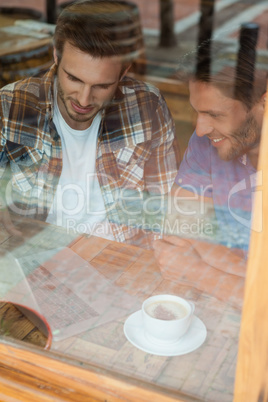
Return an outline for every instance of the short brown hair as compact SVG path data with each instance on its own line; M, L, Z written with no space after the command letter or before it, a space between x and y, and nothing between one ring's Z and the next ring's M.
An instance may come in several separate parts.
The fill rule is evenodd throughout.
M138 9L136 5L129 2L113 0L85 0L73 3L62 10L57 21L54 38L54 43L58 59L61 59L65 43L68 42L82 51L89 54L94 57L100 57L121 56L124 61L132 61L136 56L142 52L144 45Z

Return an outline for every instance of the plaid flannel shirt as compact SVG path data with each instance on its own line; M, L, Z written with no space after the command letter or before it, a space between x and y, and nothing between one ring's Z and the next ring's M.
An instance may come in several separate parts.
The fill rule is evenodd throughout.
M155 223L153 215L161 222L164 212L162 206L163 196L168 193L174 181L178 168L178 150L174 132L174 123L166 104L158 89L140 81L127 77L121 81L112 103L104 110L98 138L96 161L96 170L106 210L107 217L112 227L116 241L133 243L141 229L151 231L152 222ZM31 77L6 86L0 90L0 177L8 176L4 198L13 212L33 218L45 220L50 209L62 169L62 158L61 141L53 122L53 86L56 69L55 65L42 77ZM11 177L5 174L7 164L9 164ZM146 202L146 212L144 207Z

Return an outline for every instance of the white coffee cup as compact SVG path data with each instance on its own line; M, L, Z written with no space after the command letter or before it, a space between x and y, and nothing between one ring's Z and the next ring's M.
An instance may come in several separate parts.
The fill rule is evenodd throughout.
M195 308L194 303L177 296L164 294L165 295L158 295L150 297L143 302L142 307L142 311L144 330L146 338L151 342L159 344L167 344L176 342L186 333L190 326Z

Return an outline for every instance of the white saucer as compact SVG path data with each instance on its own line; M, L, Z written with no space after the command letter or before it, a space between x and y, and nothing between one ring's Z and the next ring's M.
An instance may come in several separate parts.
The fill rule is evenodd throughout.
M145 352L156 355L163 356L174 356L183 355L191 352L195 350L201 346L204 342L208 333L204 324L199 318L194 315L192 321L191 325L189 329L185 335L177 342L172 344L164 345L159 345L151 343L145 336L143 328L142 316L142 312L143 311L139 310L128 317L124 325L124 331L125 335L129 342L138 348Z

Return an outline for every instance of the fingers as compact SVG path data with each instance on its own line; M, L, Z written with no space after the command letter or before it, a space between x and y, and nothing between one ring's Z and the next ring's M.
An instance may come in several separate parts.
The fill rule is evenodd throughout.
M153 242L153 245L155 256L158 257L158 260L163 260L164 258L165 262L167 257L169 261L173 259L178 253L179 251L177 246L171 243L167 242L163 240L157 240Z
M164 235L163 240L168 243L170 243L177 246L182 247L191 246L191 244L190 240L187 240L177 236L171 235Z
M188 242L180 241L180 239L178 239L178 241L157 240L153 242L153 248L156 256L160 257L163 255L167 258L172 259L176 256L181 253L184 253L189 251L193 248L192 247Z
M178 267L178 260L180 253L180 249L176 246L163 240L156 240L153 244L154 252L156 260L162 271L163 268L164 270L169 269L177 271Z
M168 245L172 247L173 253L177 252L177 254L182 253L186 255L189 255L201 258L200 254L196 251L194 246L193 245L188 239L186 240L181 238L177 236L164 236L162 243L158 243L154 245L153 246L155 250L159 249L168 252ZM169 248L170 251L172 249L170 248ZM162 241L157 240L160 242Z

